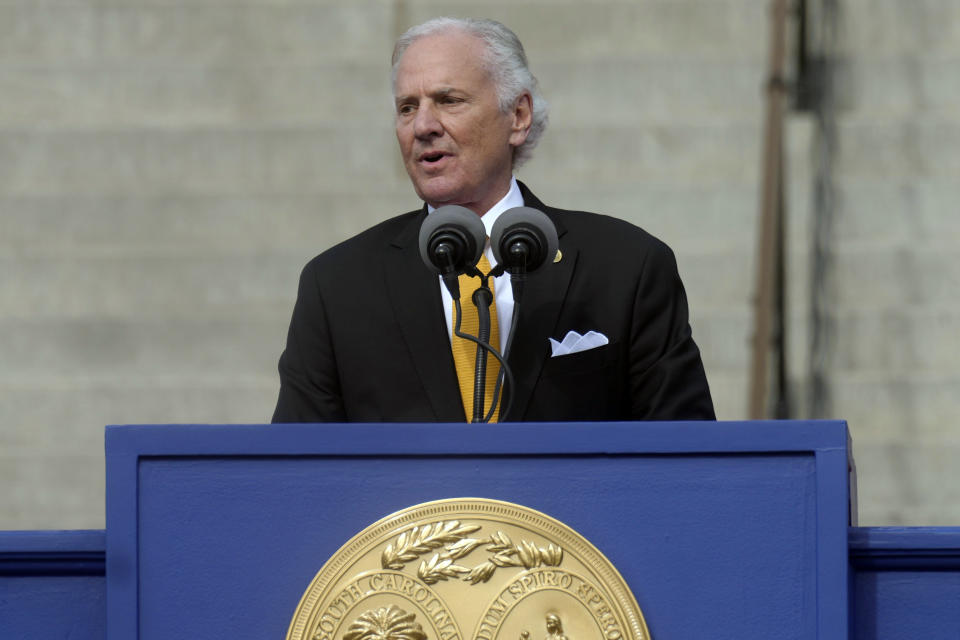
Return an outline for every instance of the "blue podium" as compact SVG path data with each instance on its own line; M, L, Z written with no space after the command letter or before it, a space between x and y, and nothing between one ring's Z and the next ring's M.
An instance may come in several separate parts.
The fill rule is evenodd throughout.
M592 542L620 571L637 600L654 639L677 638L847 638L850 621L847 532L850 521L850 455L846 425L841 422L752 422L748 423L652 423L449 425L124 426L107 429L107 637L111 640L283 638L300 597L324 562L355 534L386 515L416 504L445 498L480 497L522 504L564 522Z

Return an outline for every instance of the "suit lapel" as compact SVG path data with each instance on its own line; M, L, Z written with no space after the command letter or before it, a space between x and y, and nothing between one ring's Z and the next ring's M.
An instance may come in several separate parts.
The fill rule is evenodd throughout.
M516 380L516 388L513 393L511 413L508 419L516 421L522 420L541 371L550 353L548 338L554 336L560 313L564 305L578 258L578 250L563 240L566 232L556 210L546 206L533 195L526 186L520 183L525 205L545 212L555 224L562 249L562 258L559 263L547 264L528 278L520 305L520 314L508 360Z
M464 415L451 350L445 324L437 276L429 271L420 257L418 245L419 229L426 214L426 209L418 216L392 241L384 259L385 275L390 303L436 419L442 422L462 422Z

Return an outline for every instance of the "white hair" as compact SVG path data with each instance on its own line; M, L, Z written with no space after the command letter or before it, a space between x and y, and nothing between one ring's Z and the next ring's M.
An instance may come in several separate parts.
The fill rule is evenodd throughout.
M548 105L540 92L537 80L529 69L524 49L518 37L504 25L491 19L438 17L408 29L396 42L393 53L391 79L394 93L396 89L396 79L399 62L406 49L417 40L423 37L451 31L461 31L480 39L486 46L483 62L495 85L500 109L505 113L512 112L518 98L525 92L530 93L532 105L531 124L526 140L513 151L513 167L517 168L532 156L532 152L546 128L548 121Z

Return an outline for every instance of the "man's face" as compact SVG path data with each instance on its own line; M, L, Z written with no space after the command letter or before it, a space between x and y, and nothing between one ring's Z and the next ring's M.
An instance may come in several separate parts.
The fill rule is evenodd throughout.
M405 167L419 196L433 206L456 204L465 206L482 215L507 193L511 176L513 149L526 139L530 123L530 96L522 95L515 108L505 114L500 110L494 82L480 61L485 47L482 41L465 33L454 31L417 39L404 53L398 65L394 90L396 109L396 133Z

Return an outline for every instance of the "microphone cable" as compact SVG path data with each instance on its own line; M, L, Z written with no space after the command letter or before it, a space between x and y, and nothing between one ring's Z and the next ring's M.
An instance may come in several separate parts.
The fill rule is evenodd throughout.
M459 298L454 298L454 303L456 314L454 332L456 336L474 343L491 354L499 361L501 368L494 389L493 399L489 410L481 423L489 423L495 411L500 398L501 381L505 378L507 388L515 388L514 377L503 355L495 348L487 342L483 342L477 337L461 332L462 307ZM501 412L501 416L507 415L512 407L512 394L507 394L506 408ZM513 325L510 332L513 333Z

